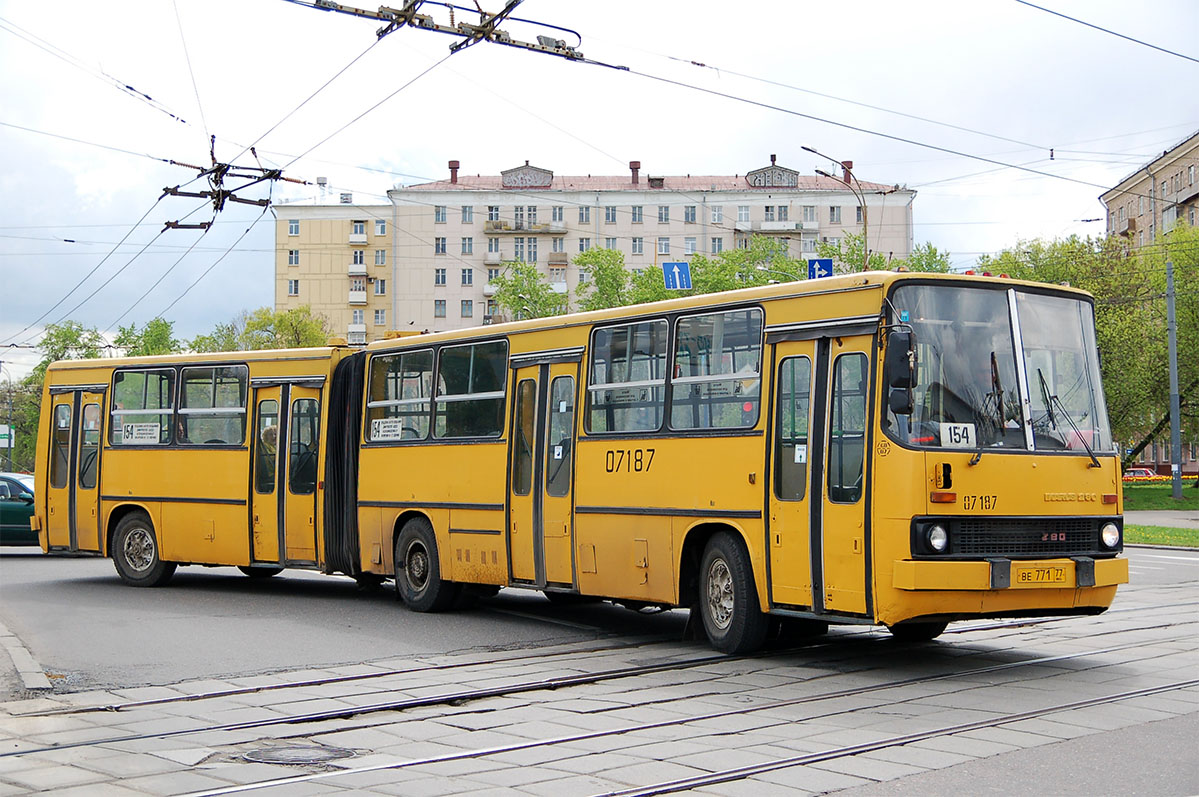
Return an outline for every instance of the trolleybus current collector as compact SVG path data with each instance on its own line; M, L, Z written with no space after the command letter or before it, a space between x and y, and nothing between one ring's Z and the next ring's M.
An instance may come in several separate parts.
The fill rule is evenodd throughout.
M564 602L587 596L638 606L690 607L716 649L743 653L763 643L771 615L820 623L884 624L900 639L930 639L956 619L1100 613L1129 574L1122 552L1121 479L1100 383L1092 299L1082 291L1003 279L874 272L378 342L369 346L56 362L47 371L41 416L34 523L43 549L111 556L122 580L141 587L163 584L179 565L232 565L257 578L296 566L373 582L393 578L402 601L418 612L447 609L463 589L529 588Z

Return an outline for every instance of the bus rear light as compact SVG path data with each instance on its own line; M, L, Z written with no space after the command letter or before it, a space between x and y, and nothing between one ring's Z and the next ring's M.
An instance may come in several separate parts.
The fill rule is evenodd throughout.
M1113 504L1117 503L1117 495L1113 493L1109 494L1103 494L1102 499L1102 503L1107 504Z
M930 494L930 502L935 503L956 503L956 492L936 491L932 491Z

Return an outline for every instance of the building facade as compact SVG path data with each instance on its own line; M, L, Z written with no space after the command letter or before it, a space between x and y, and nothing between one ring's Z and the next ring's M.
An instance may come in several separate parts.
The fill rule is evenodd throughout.
M1158 236L1169 231L1181 220L1194 227L1199 217L1199 130L1180 143L1126 177L1116 186L1099 196L1106 209L1107 234L1124 236L1133 250L1151 244Z
M390 190L390 206L284 204L278 207L277 246L277 309L309 304L352 342L380 339L390 330L450 330L499 321L492 282L507 262L536 263L556 291L572 295L589 276L571 262L577 254L595 248L619 249L630 271L747 245L754 234L783 240L792 258L814 257L819 241L837 242L848 234L866 232L870 251L904 259L912 251L912 190L856 180L847 162L842 178L804 175L776 164L772 155L770 164L735 176L655 176L641 174L640 162L631 162L627 176L562 176L528 163L495 175L460 176L459 161L450 161L449 179ZM389 222L377 237L376 223ZM372 288L385 280L383 293ZM354 233L364 223L366 236Z

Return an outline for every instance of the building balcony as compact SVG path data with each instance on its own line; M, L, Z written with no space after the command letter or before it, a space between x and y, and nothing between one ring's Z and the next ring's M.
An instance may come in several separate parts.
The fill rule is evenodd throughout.
M566 281L558 281L549 283L554 293L561 294L567 293L568 287Z
M796 229L806 232L818 232L819 228L819 222L815 220L807 221L798 222Z
M351 289L348 293L348 303L352 305L363 305L367 304L367 290L355 290Z
M366 233L349 233L348 243L351 245L366 245L368 241Z
M734 230L737 232L749 232L753 230L752 222L746 221L736 221L734 224Z
M484 296L488 297L493 296L496 292L496 286L491 283L486 283L483 287L483 292Z
M1131 236L1137 231L1137 223L1136 218L1130 217L1118 224L1117 227L1117 234L1124 236Z
M348 265L348 276L353 277L364 277L368 275L367 266L363 263L358 264L352 263Z
M502 252L493 252L489 251L485 253L484 260L484 264L498 264L503 262Z
M566 265L569 261L569 254L566 252L549 252L547 255L547 263L551 265Z
M535 234L548 234L566 231L563 223L533 222L498 220L489 220L485 222L484 231L488 233L522 235Z

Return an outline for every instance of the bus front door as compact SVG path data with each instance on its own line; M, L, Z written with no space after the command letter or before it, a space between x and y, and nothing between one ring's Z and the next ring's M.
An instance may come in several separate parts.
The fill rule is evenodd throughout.
M252 458L253 463L251 509L251 563L281 564L281 557L282 503L278 487L278 476L281 471L279 452L281 425L279 409L283 387L273 386L255 389L254 452Z
M572 499L577 362L566 362L522 367L515 370L515 405L510 440L509 534L510 574L513 580L539 586L574 587Z
M812 341L778 343L774 350L774 391L771 428L772 476L769 488L769 510L770 589L771 603L811 609L813 602L810 544L810 488L809 463L813 446L810 438L814 345Z
M58 550L83 551L99 551L101 546L98 514L101 448L100 444L103 394L86 391L72 391L52 395L51 417L53 428L51 438L50 464L47 482L47 534L49 547Z
M285 526L283 536L287 564L317 565L316 521L320 444L320 389L292 385L289 392L290 409L288 422L287 477L284 518Z
M828 612L867 614L867 563L870 557L866 525L866 473L870 452L866 449L870 390L870 356L873 338L867 335L822 338L817 343L817 395L822 397L823 410L819 435L824 444L821 460L823 475L813 472L813 495L822 495L821 505L813 508L813 598Z

